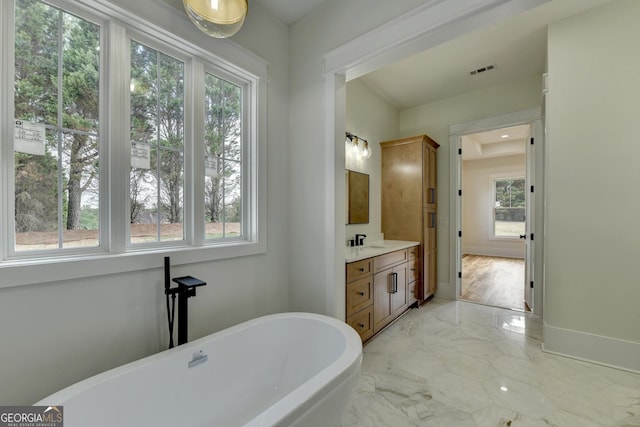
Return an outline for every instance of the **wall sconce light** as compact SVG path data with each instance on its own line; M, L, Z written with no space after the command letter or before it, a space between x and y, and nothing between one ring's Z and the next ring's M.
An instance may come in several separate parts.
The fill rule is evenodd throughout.
M345 132L346 136L345 143L346 147L351 150L354 154L359 156L365 159L369 159L372 155L371 150L368 145L368 141L353 134L349 131Z
M187 15L197 28L210 36L218 38L226 38L231 36L238 32L242 26L248 11L248 5L247 0L183 0L183 4L186 11Z

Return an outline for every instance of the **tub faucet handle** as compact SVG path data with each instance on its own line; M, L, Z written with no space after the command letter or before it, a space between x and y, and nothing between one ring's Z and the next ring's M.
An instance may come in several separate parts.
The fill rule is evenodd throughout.
M209 357L205 354L204 354L202 350L199 351L192 354L192 360L188 363L188 367L191 368L203 363L207 361Z

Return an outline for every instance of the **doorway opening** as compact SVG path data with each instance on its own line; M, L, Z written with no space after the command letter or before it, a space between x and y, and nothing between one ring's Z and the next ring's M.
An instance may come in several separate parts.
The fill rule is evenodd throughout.
M462 300L521 311L531 311L533 303L530 284L532 280L533 264L531 233L533 229L534 216L532 191L533 185L534 158L531 146L532 124L526 123L466 134L459 137L459 222L460 226L458 262L459 274L458 298Z
M459 299L523 311L530 310L524 299L525 268L525 248L524 241L526 225L525 209L526 195L526 143L531 132L528 124L469 134L461 137L462 159L462 271Z

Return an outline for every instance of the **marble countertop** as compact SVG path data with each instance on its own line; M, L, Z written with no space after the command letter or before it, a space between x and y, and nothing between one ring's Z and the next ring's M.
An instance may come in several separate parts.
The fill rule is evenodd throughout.
M346 254L345 258L347 263L358 261L364 259L373 257L398 250L400 250L419 245L419 242L415 241L385 240L368 243L363 246L346 247Z

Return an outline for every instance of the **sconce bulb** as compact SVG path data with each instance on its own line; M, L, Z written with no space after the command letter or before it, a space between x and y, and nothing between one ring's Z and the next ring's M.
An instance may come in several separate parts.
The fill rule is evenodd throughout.
M362 156L364 159L368 159L371 158L372 154L372 153L368 145L368 141L364 141L362 152Z
M353 153L357 155L359 151L359 141L358 137L354 137L353 141L352 142L352 149Z

